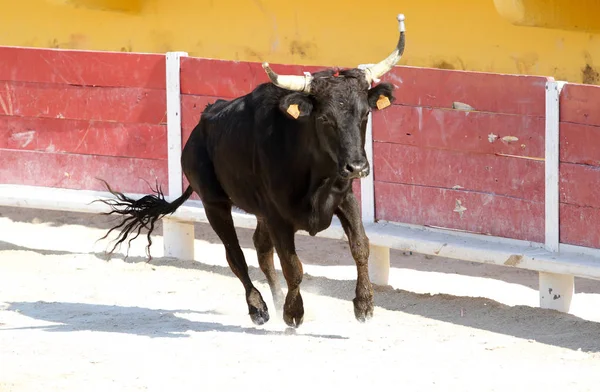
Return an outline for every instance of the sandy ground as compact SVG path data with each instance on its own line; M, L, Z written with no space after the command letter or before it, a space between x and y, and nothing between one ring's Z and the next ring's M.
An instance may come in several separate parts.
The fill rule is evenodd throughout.
M208 225L196 225L196 260L184 262L162 257L161 227L154 238L153 259L149 264L143 256L144 239L136 240L127 260L120 254L107 262L104 252L109 242L95 242L108 228L107 217L44 211L0 208L0 391L209 391L250 390L268 391L347 390L353 387L413 391L598 391L600 386L600 282L577 279L572 315L537 309L537 273L515 269L392 252L391 287L377 289L375 318L365 325L355 321L352 310L355 270L346 242L297 236L298 249L306 270L302 288L306 312L305 323L295 332L274 316L265 326L255 327L248 318L242 287L226 265L223 248ZM258 267L249 230L238 230L253 277L271 310L272 302L267 284Z

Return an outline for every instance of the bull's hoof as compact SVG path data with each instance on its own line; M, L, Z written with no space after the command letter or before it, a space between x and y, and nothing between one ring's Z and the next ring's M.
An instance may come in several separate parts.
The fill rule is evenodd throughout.
M265 309L259 309L252 306L249 307L249 312L252 322L257 325L262 325L267 322L269 321L270 317L265 305Z
M298 294L290 296L289 293L286 298L286 302L284 306L284 312L283 317L284 321L287 325L291 327L298 328L303 322L304 310L303 305L303 301L301 296L298 292Z
M303 323L303 315L301 316L292 316L284 314L284 320L286 324L290 327L297 328Z
M353 300L355 317L359 322L365 322L369 320L373 317L374 307L373 302L373 298L371 297L369 298L356 298Z
M259 325L266 323L270 319L267 306L262 297L260 293L256 288L252 288L247 295L247 299L249 314L254 324Z

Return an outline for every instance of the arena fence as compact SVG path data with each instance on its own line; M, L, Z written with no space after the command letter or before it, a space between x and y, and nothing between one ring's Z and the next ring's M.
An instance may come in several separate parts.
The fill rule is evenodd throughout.
M558 82L549 77L509 75L398 66L382 78L396 86L394 105L369 116L366 148L372 167L371 175L354 184L371 245L370 272L373 283L388 284L391 249L540 271L540 306L568 312L574 290L574 276L599 279L600 271L600 111L594 110L600 102L600 87ZM109 196L96 177L108 179L113 187L133 197L148 193L148 183L162 185L171 200L179 196L187 185L180 164L181 149L208 102L241 96L268 79L260 64L188 57L186 53L148 54L0 47L0 205L95 213L107 207L91 200ZM165 255L193 259L194 222L208 222L200 201L195 195L163 223ZM272 64L276 72L301 74L322 68ZM346 238L338 220L318 236L341 239ZM255 217L235 212L236 227L255 228Z

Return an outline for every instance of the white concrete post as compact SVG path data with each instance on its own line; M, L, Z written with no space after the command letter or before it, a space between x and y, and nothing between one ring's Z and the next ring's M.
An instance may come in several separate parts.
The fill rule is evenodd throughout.
M569 312L572 299L574 292L574 276L570 275L558 274L553 273L539 272L539 284L540 306L543 308L557 310L563 312Z
M361 207L363 224L367 225L375 223L374 177L373 176L374 171L373 148L373 137L372 114L369 112L366 130L365 150L367 158L371 166L370 175L361 179ZM387 285L389 282L390 260L390 248L372 245L370 246L369 273L371 282L378 285ZM359 65L359 69L364 69L372 64Z
M166 56L166 91L167 113L168 157L168 173L169 185L168 200L172 201L181 196L183 190L181 162L180 164L182 147L181 116L180 59L188 54L184 52L168 52ZM167 217L163 221L164 256L182 259L194 259L194 227L192 223L176 221Z
M549 79L546 84L546 101L545 140L545 246L548 251L555 252L560 252L559 235L559 130L560 126L559 107L560 92L564 83ZM540 307L568 312L574 292L574 276L568 275L539 272L539 281Z
M388 285L389 281L390 265L390 248L381 246L371 245L370 248L369 271L370 280L374 284L383 286Z
M365 149L368 161L370 162L371 168L369 175L361 179L361 202L362 218L365 224L370 224L375 222L375 212L374 189L374 179L373 174L374 170L373 149L372 117L372 113L369 113L366 128L366 134Z

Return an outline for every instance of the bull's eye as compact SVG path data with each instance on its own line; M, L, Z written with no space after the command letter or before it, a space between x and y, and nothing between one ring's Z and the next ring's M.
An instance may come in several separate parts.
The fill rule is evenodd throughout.
M320 116L318 119L320 122L326 125L328 125L332 124L332 122L328 117L324 116Z

